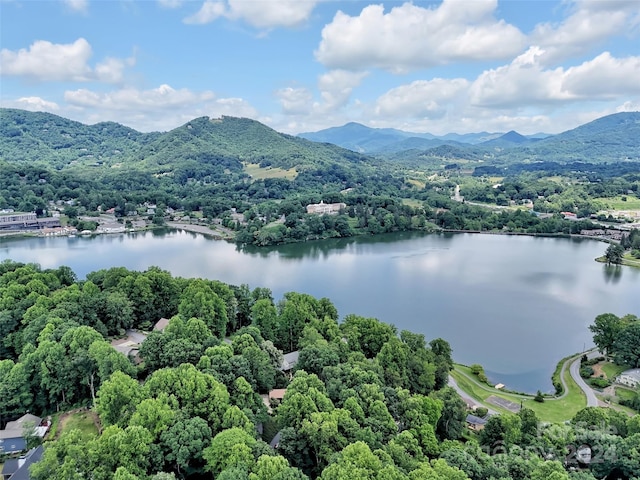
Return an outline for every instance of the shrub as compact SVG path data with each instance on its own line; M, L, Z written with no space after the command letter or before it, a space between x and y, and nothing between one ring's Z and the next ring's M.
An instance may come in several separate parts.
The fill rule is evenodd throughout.
M488 409L485 407L477 407L475 410L475 415L482 418L486 416L488 413Z
M583 378L590 378L594 373L594 369L590 366L584 366L580 368L580 376Z
M475 374L473 375L478 375L481 373L483 373L483 368L481 365L477 364L472 364L470 367L471 373Z
M488 379L484 372L480 372L478 375L478 380L481 382L488 384Z
M535 397L534 396L534 401L541 403L543 403L545 400L543 395L541 391L539 390L538 390Z
M597 388L605 388L611 385L611 383L609 380L602 378L593 378L589 380L590 385Z

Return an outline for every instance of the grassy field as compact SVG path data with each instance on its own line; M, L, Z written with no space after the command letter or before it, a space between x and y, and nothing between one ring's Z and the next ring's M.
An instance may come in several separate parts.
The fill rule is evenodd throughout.
M423 202L422 201L410 198L406 198L401 200L404 205L407 205L413 207L421 207L423 206Z
M608 379L613 380L623 371L626 370L626 367L620 366L610 362L600 364L602 370Z
M98 435L98 430L95 423L95 414L90 411L82 411L67 415L63 415L60 420L60 431L61 433L67 430L78 429L86 438Z
M623 201L621 196L606 198L602 198L602 197L594 199L604 205L606 209L621 210L640 210L640 198L628 195L624 197L628 200Z
M640 259L637 259L634 257L628 252L624 254L622 261L622 265L630 266L640 268ZM598 262L603 263L607 263L606 257L602 256L595 259Z
M456 365L452 375L460 387L473 398L490 408L499 412L509 412L504 409L486 401L489 396L493 395L518 404L522 402L523 407L532 409L541 421L546 422L559 423L570 419L580 410L586 406L586 400L583 393L571 378L568 367L565 371L564 378L568 388L567 396L559 400L548 398L542 403L536 402L531 395L525 395L509 393L497 390L491 387L482 385L473 381L463 374L472 375L468 367Z
M297 175L297 171L294 168L287 170L277 167L269 167L263 168L258 165L260 164L244 164L243 170L253 178L251 179L257 180L271 178L283 178L291 180L295 179Z

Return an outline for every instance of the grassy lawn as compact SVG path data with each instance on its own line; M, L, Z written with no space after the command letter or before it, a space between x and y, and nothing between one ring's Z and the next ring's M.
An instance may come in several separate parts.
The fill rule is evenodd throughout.
M630 195L626 195L627 200L625 201L622 200L622 196L613 197L609 198L599 198L593 199L600 202L601 204L606 206L606 209L621 210L640 210L640 198L637 198Z
M564 371L564 379L567 385L568 391L567 395L563 398L559 400L551 399L547 399L542 403L536 402L532 399L524 401L522 405L533 410L541 421L556 423L560 423L573 418L578 411L586 407L586 399L584 393L572 379L568 367Z
M462 372L472 375L468 367L455 365L455 370L451 374L462 389L473 398L490 408L499 412L508 412L507 410L487 402L487 398L492 395L517 403L522 402L523 407L529 408L534 411L540 420L544 422L560 423L571 418L580 410L586 406L586 400L583 393L571 378L568 367L565 372L564 377L568 387L568 393L562 400L546 399L544 403L535 402L530 394L526 396L508 393L497 390L489 386L485 387L469 379Z
M616 387L615 390L616 396L620 399L626 400L630 400L633 398L634 392L630 389L625 388L621 387Z
M424 206L422 201L410 198L408 199L404 198L406 199L402 199L402 203L409 206L414 207L420 207ZM421 188L425 187L423 185Z
M98 430L94 422L95 414L89 411L83 411L64 416L60 421L60 427L61 433L68 430L76 429L80 431L84 437L92 437L98 435Z
M627 369L626 367L620 366L610 362L606 362L601 364L602 370L608 379L613 380L623 371Z
M260 164L253 164L249 163L244 165L243 170L255 180L271 178L283 178L291 180L295 179L297 175L297 172L294 168L287 170L277 167L271 167L263 168L258 165Z

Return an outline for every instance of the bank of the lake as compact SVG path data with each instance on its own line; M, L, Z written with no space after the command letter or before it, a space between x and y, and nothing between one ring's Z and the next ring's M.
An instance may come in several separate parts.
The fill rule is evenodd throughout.
M177 276L213 278L231 284L269 287L277 300L287 291L297 291L331 299L342 316L351 313L378 318L404 329L425 333L427 340L441 336L451 343L456 361L466 364L481 363L492 381L503 383L515 390L552 392L551 375L558 360L592 345L588 326L599 313L610 312L620 315L640 312L640 299L637 294L640 283L640 271L600 264L592 260L602 254L602 243L585 239L494 235L405 233L329 240L260 248L240 248L234 244L183 231L154 231L139 233L68 238L0 238L0 259L39 263L44 268L68 265L82 278L91 271L119 265L139 271L155 264Z

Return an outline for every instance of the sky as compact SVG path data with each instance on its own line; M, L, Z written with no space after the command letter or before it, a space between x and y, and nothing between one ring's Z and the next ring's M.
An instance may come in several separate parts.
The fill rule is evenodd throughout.
M640 0L446 0L442 2L290 0L0 0L0 105L4 107L49 112L88 124L111 120L141 131L168 131L202 115L217 118L222 115L253 118L281 132L296 134L357 122L372 127L388 127L435 134L481 132L559 133L613 112L640 111Z

